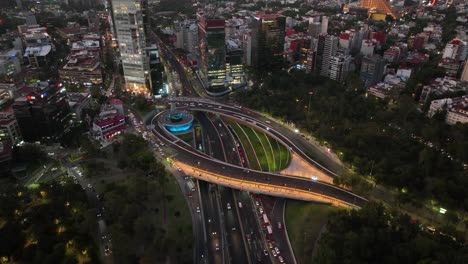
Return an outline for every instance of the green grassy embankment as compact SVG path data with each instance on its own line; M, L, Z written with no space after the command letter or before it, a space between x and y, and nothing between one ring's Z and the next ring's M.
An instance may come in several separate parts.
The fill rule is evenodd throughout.
M338 208L323 204L307 202L288 200L285 213L285 221L287 228L289 237L298 263L311 263L313 250L316 240L318 239L321 232L327 222L329 214L340 209Z

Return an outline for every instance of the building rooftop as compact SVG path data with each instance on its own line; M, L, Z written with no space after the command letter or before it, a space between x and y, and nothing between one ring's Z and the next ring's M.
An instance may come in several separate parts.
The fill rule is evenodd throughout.
M25 56L35 55L36 56L47 56L50 52L52 48L51 45L43 45L45 46L27 47L25 51Z

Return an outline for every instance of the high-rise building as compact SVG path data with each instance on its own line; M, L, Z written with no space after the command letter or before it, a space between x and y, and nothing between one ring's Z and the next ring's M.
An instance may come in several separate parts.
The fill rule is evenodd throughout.
M308 27L308 31L312 38L316 38L320 35L321 31L321 23L319 22L311 22Z
M371 40L365 39L367 40L363 40L362 43L360 51L364 56L371 56L375 53L374 52L376 46L376 42Z
M216 96L224 95L229 92L226 81L226 67L225 28L225 20L220 18L215 18L205 17L205 13L198 13L197 15L199 32L199 45L200 55L199 64L199 76L203 83L207 93Z
M51 139L60 135L68 124L71 117L70 110L65 93L60 91L57 86L47 83L41 83L32 87L28 86L17 90L23 96L17 97L12 105L14 113L22 134L23 140L27 142L34 142L49 138Z
M349 72L350 64L352 59L351 55L339 54L336 55L331 57L330 61L330 65L329 78L333 80L338 81L340 82L345 80Z
M285 33L285 17L279 14L261 14L253 17L252 36L252 64L261 72L263 72L282 69L284 59L283 55L284 51Z
M468 82L468 59L466 60L465 61L463 71L461 75L461 76L460 80L463 81Z
M155 45L151 45L151 46L146 48L147 56L149 67L149 78L147 78L147 86L151 91L153 95L160 94L164 94L163 87L163 67L160 60L159 48Z
M143 0L112 0L113 13L115 26L120 52L126 86L126 89L131 92L139 94L145 94L149 92L146 79L148 74L148 65L146 62L146 51L145 53L146 42L145 29L143 11L144 6Z
M176 48L184 49L184 50L194 54L197 52L198 44L198 29L197 24L195 20L187 20L176 23L175 28L176 41L175 44Z
M315 71L316 63L316 56L317 52L314 50L309 49L307 52L307 58L306 62L305 67L307 73L311 73Z
M396 18L396 14L392 8L386 0L361 0L360 3L360 7L368 9L369 14L370 13L374 13L388 15L393 16L391 17Z
M251 66L252 64L252 36L251 32L245 32L242 37L243 56L243 60L245 65Z
M320 34L317 40L312 43L316 43L312 49L315 51L316 51L316 56L315 69L319 74L321 71L323 62L323 58L324 52L325 42L327 35L325 34Z
M327 37L326 35L324 46L322 58L322 66L321 68L320 75L324 76L329 77L330 69L330 65L331 57L334 56L338 48L339 38L335 36L329 35Z
M322 16L321 27L321 33L327 34L328 30L328 22L329 24L328 17L326 16Z
M364 57L362 60L360 74L360 79L364 82L366 86L370 86L382 80L385 66L385 59L383 58L379 55L375 55L368 57Z

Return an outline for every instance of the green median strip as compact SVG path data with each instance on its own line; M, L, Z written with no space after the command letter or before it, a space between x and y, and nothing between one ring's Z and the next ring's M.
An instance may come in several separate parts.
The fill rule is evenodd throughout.
M240 144L241 144L248 163L250 168L253 169L257 170L261 170L261 167L256 157L255 152L250 142L245 134L238 124L233 122L229 122L234 131L235 132Z
M268 171L276 171L275 160L274 155L268 140L267 136L261 132L254 129L251 129L252 133L253 132L260 142L266 157L266 159L268 162Z
M260 163L263 172L264 171L270 171L269 168L269 164L266 155L265 151L260 141L251 128L244 126L239 125L241 126L240 127L243 131L252 145L255 152L256 156Z

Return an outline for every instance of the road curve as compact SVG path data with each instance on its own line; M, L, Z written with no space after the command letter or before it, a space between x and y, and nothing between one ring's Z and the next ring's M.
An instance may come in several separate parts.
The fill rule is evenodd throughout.
M158 117L162 112L154 116L151 122L153 126L152 132L160 139L172 145L177 152L177 160L193 167L198 167L199 169L241 181L246 181L266 184L274 186L299 190L326 197L332 200L338 200L354 207L362 207L368 200L349 191L336 186L318 181L313 181L308 179L274 173L258 171L245 168L218 160L199 152L164 129L157 121Z

